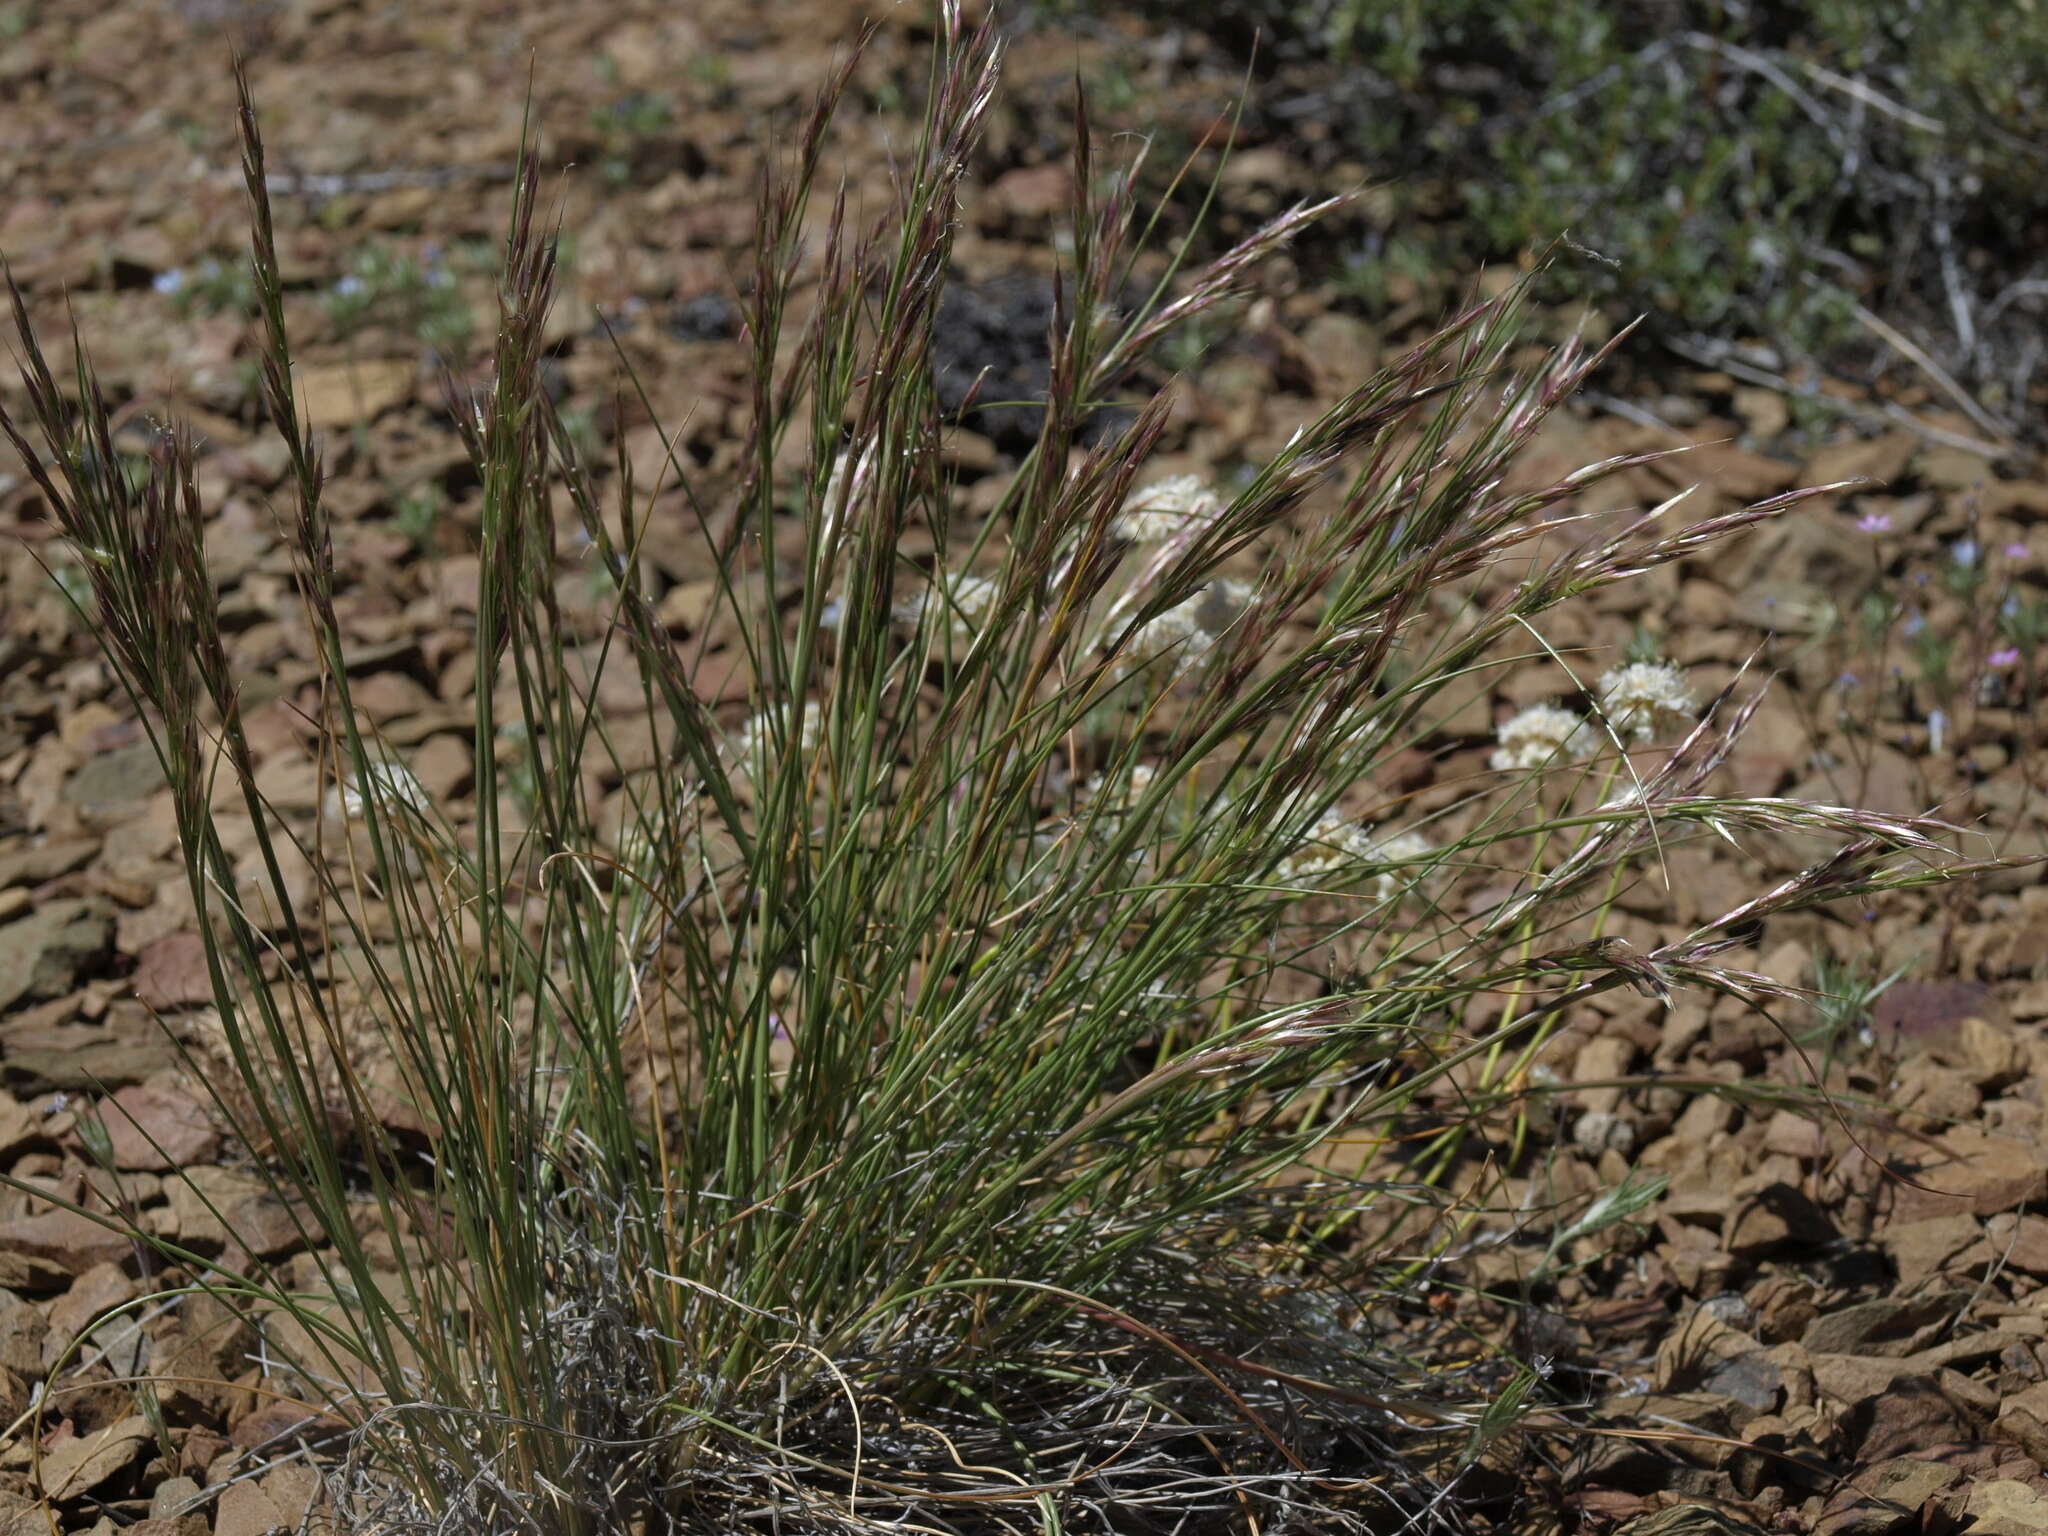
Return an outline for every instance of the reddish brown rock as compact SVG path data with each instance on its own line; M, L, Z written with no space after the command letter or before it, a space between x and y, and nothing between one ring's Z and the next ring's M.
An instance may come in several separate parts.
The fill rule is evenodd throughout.
M1996 1256L1985 1238L1981 1221L1964 1209L1952 1213L1885 1226L1878 1235L1880 1243L1892 1260L1902 1287L1912 1287L1935 1275L1977 1276Z
M194 932L175 932L148 945L140 955L133 982L137 997L153 1010L166 1011L213 1002L213 993L204 940Z
M123 1261L134 1252L133 1240L89 1218L66 1209L56 1209L0 1224L0 1261L11 1258L46 1275L51 1268L64 1275L77 1276L99 1263ZM6 1273L5 1263L0 1263L0 1273Z
M48 1317L55 1341L62 1348L104 1314L134 1299L138 1292L137 1283L118 1262L103 1262L87 1270L75 1280L69 1291L50 1306Z
M205 1514L194 1512L177 1516L157 1517L144 1520L126 1528L125 1536L210 1536L210 1528Z
M1898 1457L1861 1469L1829 1500L1821 1519L1814 1527L1814 1536L1888 1536L1916 1525L1923 1505L1961 1482L1961 1470L1937 1462Z
M70 1439L43 1453L39 1470L42 1490L53 1500L62 1501L86 1494L135 1462L154 1441L153 1433L143 1416L134 1415L95 1433Z
M1992 1433L1995 1437L2012 1443L2040 1465L2048 1465L2048 1383L2039 1383L2003 1400L1999 1405Z
M214 1536L275 1536L297 1528L297 1515L281 1509L264 1489L254 1482L238 1481L230 1484L222 1493L215 1510Z
M102 1105L100 1114L111 1144L115 1167L128 1171L164 1171L206 1163L217 1154L221 1140L205 1107L189 1095L175 1089L144 1083L121 1089Z
M1941 1136L1936 1147L1917 1157L1913 1178L1924 1188L1898 1187L1891 1218L1897 1223L1966 1210L1984 1217L2048 1199L2048 1158L2036 1141L1989 1134L1973 1126L1956 1126Z
M1985 1223L1985 1238L2007 1267L2020 1273L2038 1278L2048 1277L2048 1218L2029 1214L1999 1213Z
M2048 1531L2048 1495L2038 1483L2011 1478L1976 1483L1969 1489L1961 1512L1968 1521L1969 1536L2041 1536Z
M1756 1257L1795 1251L1827 1242L1836 1234L1827 1216L1804 1191L1789 1183L1773 1182L1749 1195L1737 1208L1726 1243L1729 1252L1741 1257Z

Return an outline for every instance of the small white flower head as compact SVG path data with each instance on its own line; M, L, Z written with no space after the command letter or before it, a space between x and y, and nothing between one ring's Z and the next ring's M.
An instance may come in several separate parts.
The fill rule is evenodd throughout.
M1215 520L1225 505L1219 493L1199 476L1185 475L1159 480L1129 495L1112 529L1118 538L1136 544L1157 544L1165 542L1189 527Z
M1611 670L1599 680L1599 707L1617 735L1631 736L1639 743L1648 743L1661 729L1690 720L1697 706L1680 670L1674 664L1659 662L1636 662Z
M778 738L776 711L765 711L747 720L733 741L733 756L741 767L749 770L762 754L774 752ZM781 738L797 750L806 753L814 751L821 740L825 722L823 712L815 701L806 701L794 733L785 732Z
M1552 702L1530 705L1501 725L1497 734L1498 747L1489 761L1495 770L1508 771L1538 768L1554 762L1582 761L1592 755L1598 743L1595 733L1577 713Z
M1208 583L1189 598L1146 622L1132 635L1129 651L1146 662L1173 650L1176 666L1192 666L1208 653L1218 638L1247 611L1255 594L1247 584L1225 578Z
M936 576L930 588L896 607L896 617L902 622L920 627L928 620L944 624L953 650L957 653L967 649L985 626L1002 590L999 578L959 574Z
M1311 827L1300 845L1277 867L1276 876L1284 884L1305 885L1334 874L1363 858L1371 845L1369 835L1361 825L1332 811L1325 814Z
M1120 774L1110 775L1096 773L1083 786L1082 797L1084 803L1093 804L1100 802L1105 813L1112 814L1127 812L1135 808L1149 790L1156 776L1155 768L1147 764L1139 764Z
M367 799L374 798L384 809L395 807L423 816L431 809L429 796L415 775L399 761L385 759L369 763L368 778L372 785L367 796L362 782L354 779L345 780L329 794L326 805L327 815L336 820L362 820Z
M1299 848L1278 867L1276 875L1283 885L1311 885L1342 876L1377 870L1373 884L1376 900L1387 903L1416 882L1420 872L1410 867L1433 852L1433 844L1416 832L1404 831L1382 837L1377 831L1330 811L1318 820Z

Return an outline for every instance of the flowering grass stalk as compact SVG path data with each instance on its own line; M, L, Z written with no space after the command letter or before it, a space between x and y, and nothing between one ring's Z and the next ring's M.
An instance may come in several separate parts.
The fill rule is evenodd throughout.
M585 460L539 376L555 263L529 154L507 230L493 375L456 410L482 491L472 810L427 805L352 705L319 443L299 425L259 135L245 89L243 124L268 414L289 446L302 591L322 652L323 750L354 836L338 841L264 802L220 633L190 439L172 430L139 485L113 468L105 404L83 359L67 400L37 347L18 294L30 424L4 423L91 577L90 619L149 727L173 789L230 1070L219 1102L306 1229L296 1268L161 1248L263 1325L285 1390L352 1434L343 1512L384 1528L552 1533L766 1526L794 1531L1251 1528L1281 1518L1332 1530L1461 1513L1439 1486L1528 1407L1526 1373L1437 1351L1398 1293L1405 1249L1335 1237L1420 1197L1400 1168L1312 1171L1335 1138L1379 1140L1469 1063L1610 987L1765 986L1714 966L1738 924L1785 907L1922 880L1939 846L1921 822L1707 793L1725 710L1692 727L1625 805L1559 803L1527 755L1429 819L1382 791L1388 765L1545 610L1797 506L1797 494L1671 533L1661 513L1502 579L1505 561L1573 529L1573 495L1639 460L1612 460L1530 493L1502 489L1514 456L1599 359L1568 347L1527 379L1508 374L1522 290L1476 306L1311 422L1235 496L1176 485L1166 527L1146 469L1168 413L1158 398L1092 453L1080 432L1171 326L1227 301L1316 210L1295 209L1133 315L1116 311L1137 259L1130 176L1099 176L1079 123L1074 220L1041 435L965 549L941 461L930 352L962 175L996 82L997 43L944 6L924 123L887 218L863 232L842 196L814 253L801 238L846 65L761 199L744 334L755 360L753 414L738 482L713 489L671 463L703 529L714 610L687 643L662 629L639 554L655 489ZM1844 851L1669 947L1642 954L1597 934L1610 877L1680 837L1784 825L1840 838ZM556 513L578 521L615 585L608 624L582 633L554 604ZM729 719L700 693L708 634L735 633L756 691ZM624 667L641 707L599 710L599 678ZM1436 624L1431 599L1455 587L1472 599L1459 626ZM258 889L238 884L229 844L260 850ZM1616 772L1614 731L1574 771ZM785 448L808 449L791 519ZM292 859L318 872L314 900L293 894ZM1508 897L1475 910L1470 889L1507 878Z

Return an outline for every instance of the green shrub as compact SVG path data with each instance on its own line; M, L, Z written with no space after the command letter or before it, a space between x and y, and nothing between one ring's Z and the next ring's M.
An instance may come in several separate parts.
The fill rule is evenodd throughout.
M1603 282L1623 304L1649 311L1667 330L1765 346L1785 360L1871 336L1851 319L1856 302L1903 320L1947 361L2017 407L2034 366L2026 340L2043 315L2041 279L2040 233L2048 202L2048 16L2037 0L1875 5L1859 0L1795 0L1764 5L1685 0L1239 0L1200 13L1232 37L1261 33L1288 56L1322 56L1335 70L1326 108L1371 174L1403 191L1450 189L1458 206L1433 230L1407 201L1394 232L1463 256L1511 257L1565 232L1609 261Z
M1322 210L1298 209L1130 314L1131 184L1121 177L1075 213L1042 431L990 517L963 531L943 465L932 353L961 174L995 81L995 46L945 12L922 137L898 170L894 216L868 239L834 216L815 256L803 236L837 82L765 194L745 321L757 382L742 474L714 506L680 463L716 593L701 631L728 627L755 681L749 721L715 718L699 693L704 656L660 627L639 553L649 487L599 483L543 386L543 334L555 268L529 154L503 248L493 370L458 418L481 488L472 817L434 803L353 708L320 446L300 428L254 109L243 114L267 414L287 442L302 595L321 653L330 816L291 814L265 802L210 579L191 438L169 429L139 480L112 469L107 404L83 358L66 397L17 304L28 419L0 418L88 579L87 615L150 731L171 789L228 1062L218 1104L313 1246L292 1265L144 1238L264 1333L268 1381L353 1437L333 1482L351 1527L542 1533L1218 1528L1268 1515L1332 1531L1459 1514L1433 1492L1543 1398L1539 1374L1470 1347L1434 1351L1410 1301L1449 1241L1425 1174L1523 1097L1530 1050L1567 1010L1612 987L1770 989L1714 959L1769 913L1941 877L1931 826L1843 809L1704 794L1741 711L1697 713L1681 679L1650 661L1615 672L1590 708L1518 716L1493 776L1426 818L1381 786L1556 604L1682 557L1798 503L1800 494L1675 530L1657 513L1603 543L1555 542L1578 490L1637 461L1602 464L1525 494L1501 489L1511 460L1597 360L1569 347L1528 379L1507 374L1522 292L1477 307L1313 421L1236 495L1141 479L1169 406L1155 399L1095 452L1076 447L1081 424L1169 330L1243 295L1254 266ZM1604 932L1619 882L1665 846L1706 832L1817 837L1828 856L1677 942L1642 953ZM579 631L557 600L556 511L580 526L609 582L603 623ZM1545 1270L1654 1196L1636 1180L1555 1218ZM1338 1141L1399 1142L1393 1165L1331 1157ZM599 712L600 679L625 675L645 709ZM1406 1116L1428 1104L1443 1130L1411 1144Z

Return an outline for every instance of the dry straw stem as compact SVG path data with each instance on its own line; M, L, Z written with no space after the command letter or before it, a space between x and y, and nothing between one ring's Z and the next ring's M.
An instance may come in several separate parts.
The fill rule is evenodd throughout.
M1494 775L1420 826L1377 791L1387 769L1551 607L1795 508L1800 494L1670 531L1665 507L1611 537L1553 554L1579 491L1644 459L1614 459L1533 491L1506 490L1516 455L1605 354L1569 344L1526 379L1507 369L1526 290L1476 304L1309 423L1243 487L1154 549L1115 531L1169 418L1156 397L1092 451L1079 443L1167 329L1237 293L1319 209L1300 207L1124 314L1140 250L1132 175L1095 166L1083 116L1041 434L963 549L941 459L930 353L963 176L997 80L997 39L942 6L922 129L868 230L841 191L814 254L801 240L851 56L765 186L743 303L755 382L742 471L717 488L670 461L715 581L713 628L736 629L757 688L742 717L714 715L694 686L704 653L663 630L640 559L653 490L582 456L539 376L556 269L536 152L523 153L503 245L496 350L487 383L451 401L481 489L472 808L420 806L353 705L318 441L300 426L260 133L244 81L242 116L265 409L286 444L301 593L323 660L315 713L350 835L340 841L264 802L219 627L190 438L170 430L142 476L121 473L88 363L60 390L14 297L30 408L3 425L92 581L84 610L165 763L228 1062L218 1106L316 1243L289 1269L165 1250L263 1331L271 1381L352 1426L334 1489L350 1521L387 1530L565 1533L753 1528L819 1532L1449 1526L1503 1514L1470 1471L1542 1397L1536 1378L1412 1306L1413 1253L1440 1250L1464 1219L1392 1156L1343 1175L1313 1161L1334 1138L1383 1142L1420 1105L1484 1142L1520 1091L1505 1075L1452 1076L1610 986L1754 985L1714 966L1737 925L1789 907L1950 875L1934 823L1711 793L1706 778L1746 714L1703 720L1624 806L1539 774ZM1643 955L1601 938L1617 881L1686 836L1788 828L1844 846L1680 943ZM579 520L616 587L604 624L580 631L554 602L556 509ZM1257 569L1173 667L1141 666L1148 626ZM596 692L607 663L631 670L660 760L631 767ZM1340 827L1401 850L1282 877ZM227 849L254 843L264 878L247 890ZM295 899L288 858L317 871L315 899ZM1613 743L1573 772L1621 777ZM1470 890L1503 882L1509 899L1473 912Z

